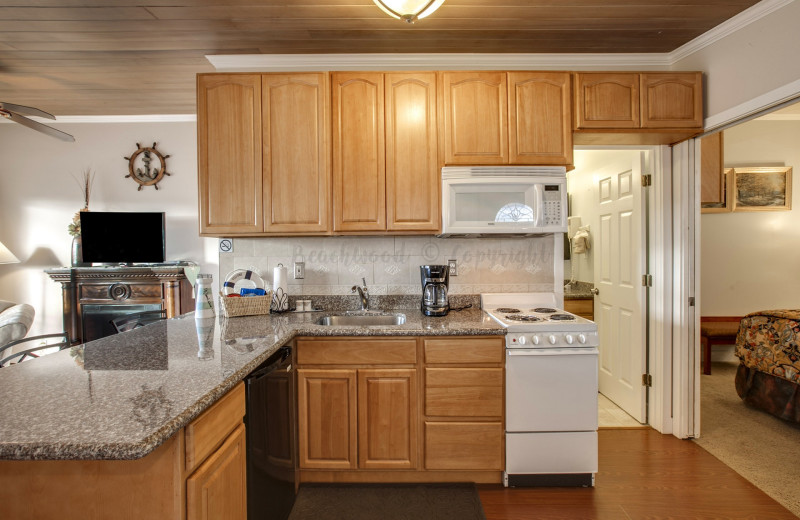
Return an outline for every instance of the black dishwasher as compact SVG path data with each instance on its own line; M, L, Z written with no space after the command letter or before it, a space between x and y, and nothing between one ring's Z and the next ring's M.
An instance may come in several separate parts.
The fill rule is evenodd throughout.
M285 520L290 514L296 495L297 468L295 416L295 382L291 348L287 346L279 349L245 379L246 389L247 491L248 520Z

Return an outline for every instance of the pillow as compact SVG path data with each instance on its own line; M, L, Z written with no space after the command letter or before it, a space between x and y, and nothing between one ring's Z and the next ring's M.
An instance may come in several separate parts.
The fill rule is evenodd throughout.
M6 345L7 343L24 338L31 326L35 315L35 310L31 305L25 304L16 304L8 307L0 313L0 346ZM1 304L8 302L0 302L0 308L6 306Z

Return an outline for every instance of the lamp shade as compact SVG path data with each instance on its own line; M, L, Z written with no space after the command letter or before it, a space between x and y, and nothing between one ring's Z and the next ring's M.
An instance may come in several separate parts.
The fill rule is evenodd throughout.
M388 14L393 17L407 22L412 23L431 14L443 4L445 0L373 0L375 4Z
M0 264L17 263L19 262L19 259L5 246L0 241Z

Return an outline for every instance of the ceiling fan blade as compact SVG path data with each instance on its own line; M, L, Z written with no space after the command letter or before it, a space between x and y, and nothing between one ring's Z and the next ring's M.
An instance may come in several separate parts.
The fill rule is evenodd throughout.
M43 124L37 122L15 113L11 112L8 117L11 120L32 129L46 134L64 141L71 142L75 141L74 137L71 135Z
M41 110L31 107L13 104L4 102L0 102L0 109L11 112L14 112L23 115L40 117L55 120L55 116Z

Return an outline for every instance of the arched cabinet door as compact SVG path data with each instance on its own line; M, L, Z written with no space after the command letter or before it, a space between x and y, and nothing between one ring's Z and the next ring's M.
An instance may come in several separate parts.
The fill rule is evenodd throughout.
M507 77L505 72L443 72L442 77L442 95L443 99L445 163L476 165L508 164L508 126L507 122L508 106Z
M640 127L639 89L639 75L635 73L575 73L575 103L576 129L607 128L628 129Z
M642 128L701 128L703 124L702 77L701 72L690 72L686 73L640 73L641 85Z
M571 120L571 107L570 74L566 72L508 72L509 109L509 146L510 164L563 165L572 165L573 150Z

